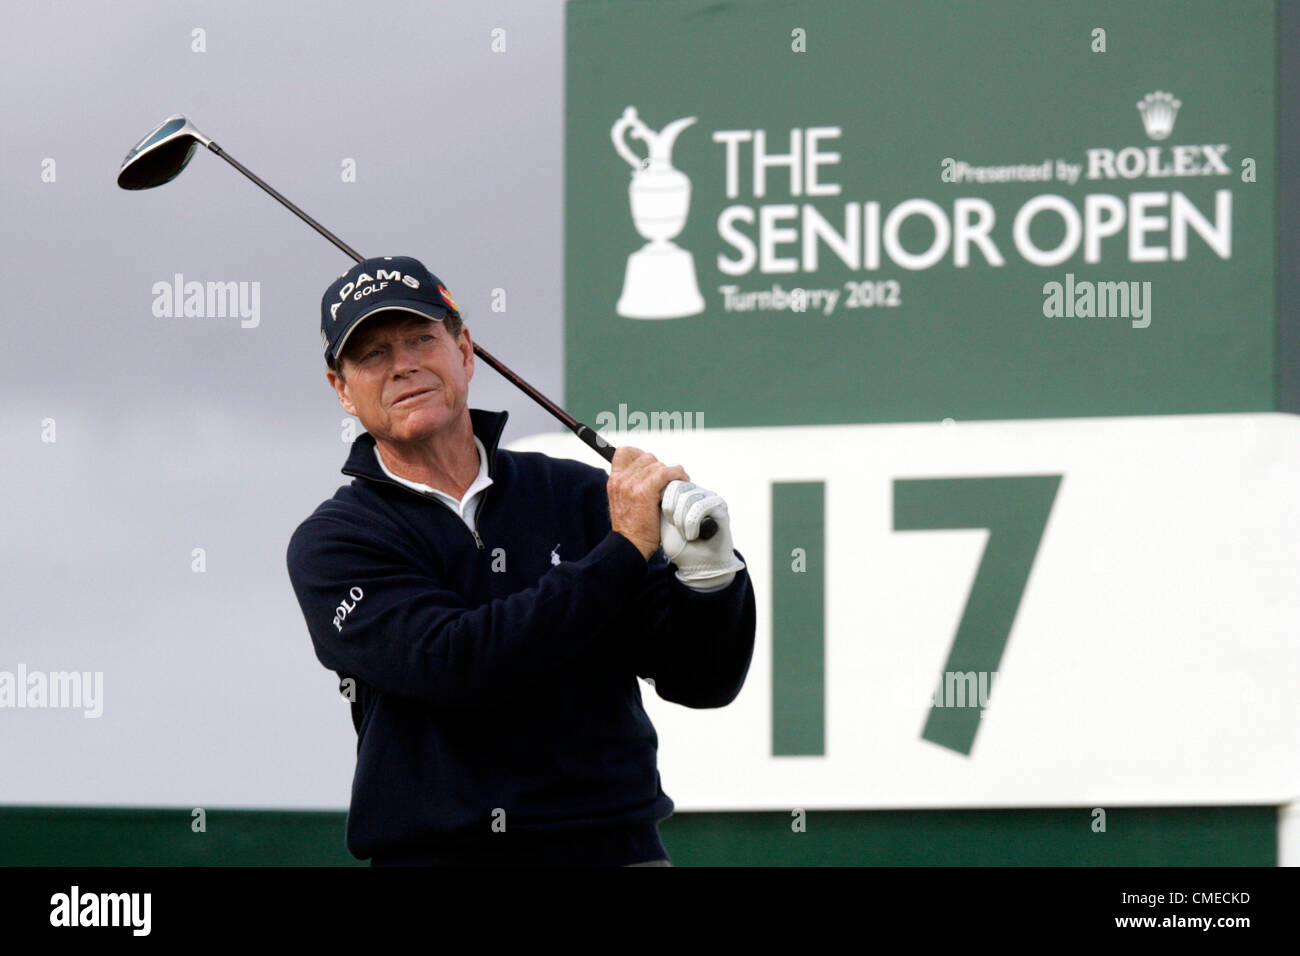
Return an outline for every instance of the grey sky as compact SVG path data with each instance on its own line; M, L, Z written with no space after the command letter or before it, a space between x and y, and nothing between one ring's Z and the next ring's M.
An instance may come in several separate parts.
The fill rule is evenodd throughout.
M198 154L182 178L151 192L117 190L115 173L129 146L169 114L182 111L224 148L365 255L415 255L447 283L477 340L549 396L562 401L562 0L497 3L402 2L22 3L6 4L0 151L8 361L0 386L0 439L6 496L0 556L0 671L104 671L103 716L94 721L75 711L0 710L0 803L347 806L355 743L346 707L315 656L284 568L284 547L292 529L342 482L344 413L326 384L318 326L320 296L350 260L214 156ZM179 273L187 280L260 283L260 322L243 329L239 318L155 317L153 285ZM511 410L505 441L557 425L481 362L471 389L472 405ZM506 53L491 52L492 29L505 29ZM357 182L340 181L344 158L356 160ZM491 312L492 289L506 290L506 312ZM193 29L206 30L206 53L191 52ZM206 550L206 573L190 570L195 547ZM46 419L53 419L57 441L41 441ZM42 182L45 160L54 160L56 181Z

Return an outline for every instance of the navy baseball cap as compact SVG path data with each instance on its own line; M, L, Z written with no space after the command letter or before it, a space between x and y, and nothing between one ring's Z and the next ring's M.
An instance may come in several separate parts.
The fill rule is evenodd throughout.
M419 261L409 256L370 258L356 264L332 283L323 296L321 310L321 334L327 357L337 360L352 332L367 318L381 311L404 311L440 321L457 306L443 284Z

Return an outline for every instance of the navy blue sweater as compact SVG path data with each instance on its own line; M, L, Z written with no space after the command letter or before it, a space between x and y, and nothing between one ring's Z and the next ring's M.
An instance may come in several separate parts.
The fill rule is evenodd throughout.
M456 514L435 498L390 480L379 467L369 432L356 438L342 472L353 477L296 529L287 548L288 571L319 660L354 694L351 711L359 743L345 842L353 856L378 862L466 863L543 861L618 865L665 856L655 825L674 810L657 774L657 735L642 705L638 677L651 679L660 698L694 708L724 707L737 696L750 666L755 631L755 601L749 577L743 569L726 589L704 594L680 584L661 549L647 562L629 539L611 530L604 471L578 462L497 449L508 413L471 409L472 429L488 451L491 484L479 505L477 537Z

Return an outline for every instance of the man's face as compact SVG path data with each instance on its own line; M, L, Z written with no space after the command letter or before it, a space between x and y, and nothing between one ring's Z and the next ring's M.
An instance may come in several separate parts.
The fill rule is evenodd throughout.
M461 418L468 400L468 384L474 372L474 353L468 330L463 327L457 339L452 339L441 322L401 312L370 317L351 335L342 357L342 379L331 369L326 373L344 409L359 419L365 429L381 441L416 442L430 438Z

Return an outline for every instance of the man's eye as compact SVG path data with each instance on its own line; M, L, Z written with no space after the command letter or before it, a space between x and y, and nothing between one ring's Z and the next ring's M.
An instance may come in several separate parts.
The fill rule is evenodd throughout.
M380 354L380 349L374 349L367 353L362 357L362 361L365 361L376 355Z

